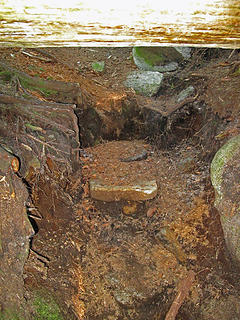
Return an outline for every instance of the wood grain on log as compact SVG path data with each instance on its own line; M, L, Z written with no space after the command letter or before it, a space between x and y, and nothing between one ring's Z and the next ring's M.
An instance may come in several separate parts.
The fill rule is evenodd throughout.
M6 0L0 3L1 24L0 37L1 45L8 46L34 47L49 46L108 46L157 45L161 44L168 45L176 45L183 44L188 45L233 48L240 48L240 9L238 0L230 0L178 1L173 0L165 1L159 1L151 0L110 2L106 0L98 1L85 1L70 0L59 5L59 1L31 1L30 7L27 0L18 1Z

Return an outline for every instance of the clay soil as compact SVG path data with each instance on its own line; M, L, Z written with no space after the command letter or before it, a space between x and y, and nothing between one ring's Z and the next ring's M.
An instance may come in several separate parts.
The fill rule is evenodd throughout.
M208 104L207 113L191 123L182 122L188 128L172 128L172 134L176 136L175 143L169 147L166 139L163 149L156 143L157 139L140 141L148 151L147 170L156 178L159 189L156 197L152 200L134 203L125 201L107 203L93 200L89 193L89 179L103 175L109 169L108 175L113 177L115 171L121 170L121 165L132 174L140 175L139 163L126 163L114 167L112 160L131 156L131 142L134 146L134 136L128 142L114 141L99 141L98 146L88 146L81 155L81 169L67 177L67 184L63 187L57 183L56 174L49 170L32 178L35 217L30 218L35 230L35 235L32 240L32 249L25 267L24 276L27 298L31 301L31 292L44 288L54 295L66 320L74 319L164 319L175 297L179 292L180 280L187 278L189 270L194 271L194 279L189 288L189 293L175 319L188 320L200 319L200 306L206 304L207 299L219 299L226 295L236 296L240 285L236 279L236 274L226 250L218 213L213 207L214 194L209 175L210 162L216 150L228 138L238 133L238 109L235 102L239 80L230 78L229 74L236 72L239 53L226 50L210 52L204 48L195 51L193 60L186 66L181 74L182 78L190 77L199 87L199 104ZM1 57L16 68L33 76L80 83L86 82L118 93L126 91L122 83L129 71L136 69L131 54L131 48L43 48L49 55L50 62L31 57L16 49L0 49ZM131 304L129 308L114 301L114 284L111 289L107 280L110 270L117 270L120 274L126 269L123 265L127 260L131 266L131 273L125 275L127 281L131 281L133 287L137 287L142 274L145 273L146 298L135 308ZM105 68L102 73L93 71L91 63L96 61L105 61ZM212 131L208 122L211 118L217 120L218 126ZM157 284L164 288L161 295L148 293L157 289ZM169 83L164 90L171 92L174 83ZM32 55L36 54L46 57L39 52L24 49ZM213 311L208 311L215 320ZM177 126L185 127L179 121ZM141 269L139 265L144 265L146 269ZM125 286L124 278L120 285ZM221 312L232 312L230 309ZM183 138L179 140L179 132ZM193 124L194 132L190 131Z

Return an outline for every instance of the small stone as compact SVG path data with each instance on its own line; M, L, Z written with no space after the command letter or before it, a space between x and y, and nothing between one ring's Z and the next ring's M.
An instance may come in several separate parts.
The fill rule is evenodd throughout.
M150 207L147 211L146 215L147 215L148 218L150 218L157 212L157 208L155 207Z
M190 59L192 54L191 55L192 48L190 47L175 47L176 50L183 56L184 60L188 60Z
M177 101L179 103L189 97L193 94L194 94L195 90L196 89L192 86L188 86L187 88L183 90L178 94Z
M153 71L132 71L128 76L124 84L125 84L126 87L134 89L136 93L141 94L145 96L151 97L157 94L161 85L163 78L163 74Z
M181 171L183 173L190 173L194 172L194 170L196 167L196 161L195 159L191 157L188 157L184 159L180 161L180 162L177 166L180 172Z
M137 209L137 205L134 201L134 203L126 205L123 207L123 213L127 215L131 215L135 213Z
M141 181L134 183L126 185L111 185L107 184L103 181L95 179L90 179L90 191L91 197L95 199L107 202L125 200L139 201L153 199L157 194L157 185L156 180L148 181Z

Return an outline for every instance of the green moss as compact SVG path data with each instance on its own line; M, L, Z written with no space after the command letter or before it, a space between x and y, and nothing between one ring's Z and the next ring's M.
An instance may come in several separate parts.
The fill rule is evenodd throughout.
M30 80L26 79L27 78L20 77L20 80L21 84L23 87L29 89L27 88L32 88L33 86L31 84Z
M11 80L13 75L12 74L12 73L8 71L3 70L1 71L0 72L0 79L1 79L5 82L9 82Z
M27 89L33 90L37 90L45 96L55 95L58 92L54 90L51 90L44 88L45 85L43 80L39 79L38 81L38 85L34 86L31 81L26 78L22 77L20 77L20 81L22 86Z
M9 310L4 310L4 312L0 312L0 320L24 320L24 319L19 312L18 312L8 309Z
M48 295L37 295L34 301L34 305L36 312L35 320L63 320L59 307L56 303L53 298Z
M57 305L55 301L48 293L43 292L40 292L36 293L35 298L33 303L34 313L35 314L33 318L35 320L63 320L63 316L61 314L59 306ZM20 309L19 311L7 309L2 312L0 312L0 320L25 320L22 312Z
M31 98L28 94L24 93L23 92L22 97L28 100L32 99Z
M104 69L105 64L104 61L99 61L101 62L93 62L92 65L93 70L97 72L102 72Z
M240 74L240 67L238 67L233 74L233 76L239 76Z
M158 65L164 62L164 57L159 54L160 53L156 53L152 50L151 52L149 49L150 48L140 47L135 47L135 54L139 56L140 58L144 58L144 62L152 67L156 65Z
M25 126L26 127L33 131L43 132L42 131L44 130L40 127L36 126L29 123L26 123Z

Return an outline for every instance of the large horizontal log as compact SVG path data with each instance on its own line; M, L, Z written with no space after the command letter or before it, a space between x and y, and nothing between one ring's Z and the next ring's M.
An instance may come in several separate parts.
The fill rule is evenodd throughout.
M115 46L150 45L181 45L235 48L240 48L240 11L239 0L226 0L178 1L174 0L160 1L151 0L113 1L103 0L99 1L89 0L78 1L74 0L63 2L55 0L50 1L24 0L17 1L13 0L3 0L0 4L0 18L1 22L0 35L0 41L2 46L38 47L43 46Z

